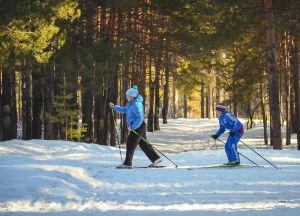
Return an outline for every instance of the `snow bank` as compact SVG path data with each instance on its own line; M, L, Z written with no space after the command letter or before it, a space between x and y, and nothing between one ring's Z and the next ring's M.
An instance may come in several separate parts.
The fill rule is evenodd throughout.
M217 126L215 121L200 122L195 120L176 120L167 125L159 133L149 134L150 140L162 151L169 149L181 149L180 153L167 155L179 165L178 169L174 168L171 163L163 158L163 162L169 168L120 170L114 168L121 163L118 148L90 144L59 141L32 140L28 141L14 140L0 143L0 215L67 215L168 215L260 215L300 215L300 152L291 150L276 151L269 149L257 149L260 153L279 166L281 170L276 170L248 149L240 149L241 152L265 167L261 168L238 168L200 169L190 170L183 168L189 166L197 166L222 163L227 160L223 148L211 149L214 143L209 143L207 136L211 132L208 128ZM151 162L139 150L134 157L134 165L147 165ZM198 151L201 145L198 141L204 143L206 150ZM250 162L242 158L242 164ZM195 147L194 151L187 151ZM199 126L199 123L207 126ZM126 150L122 150L123 156Z

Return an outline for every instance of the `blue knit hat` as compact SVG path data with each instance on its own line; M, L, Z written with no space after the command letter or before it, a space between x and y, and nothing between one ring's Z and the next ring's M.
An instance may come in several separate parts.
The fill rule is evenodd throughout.
M138 88L135 84L133 87L127 90L126 95L128 96L137 97L139 93L138 92Z

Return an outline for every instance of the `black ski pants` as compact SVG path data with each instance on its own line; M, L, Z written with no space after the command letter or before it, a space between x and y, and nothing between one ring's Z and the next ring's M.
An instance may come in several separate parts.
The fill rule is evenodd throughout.
M146 125L144 121L141 126L135 130L139 135L136 134L132 131L130 131L127 141L126 146L127 150L126 151L126 158L124 162L125 165L132 166L132 161L135 150L137 146L137 144L152 162L160 158L153 148L150 144L146 142L142 139L140 138L143 137L146 141Z

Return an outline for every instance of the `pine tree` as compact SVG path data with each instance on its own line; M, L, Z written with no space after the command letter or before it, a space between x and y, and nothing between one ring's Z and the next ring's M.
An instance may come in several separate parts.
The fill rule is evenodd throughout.
M74 100L74 96L72 93L68 94L66 92L66 81L63 87L62 85L61 87L63 91L63 95L58 95L54 96L52 101L54 110L54 114L50 113L46 113L46 117L52 124L56 124L62 126L62 130L59 130L64 132L65 141L66 140L80 140L83 136L84 138L84 134L87 130L86 129L86 125L84 124L80 124L80 120L82 119L82 115L81 111L77 108L78 104L71 102ZM64 136L59 136L62 137Z
M280 116L279 97L279 90L278 75L276 70L275 49L275 36L274 23L272 5L272 0L264 0L265 7L266 13L266 18L268 25L267 31L268 41L268 60L270 79L270 101L271 125L271 145L276 149L282 149L281 128Z

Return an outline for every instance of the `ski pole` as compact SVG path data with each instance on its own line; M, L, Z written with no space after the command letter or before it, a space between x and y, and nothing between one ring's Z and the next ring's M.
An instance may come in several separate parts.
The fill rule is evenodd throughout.
M258 167L262 167L256 163L241 153L239 151L238 154L242 156L249 161Z
M242 143L254 152L266 161L274 167L274 168L279 169L279 168L272 163L260 154L257 152L252 148L244 142L241 140L240 140Z
M259 167L262 167L256 163L241 153L239 152L237 153L240 155L255 165ZM218 140L224 144L225 146L225 142L221 141L223 140L217 139Z
M116 133L119 149L120 154L122 165L123 163L122 155L121 151L120 142L118 134L117 124L115 120L115 117L113 108L111 108L113 120L116 131Z
M215 150L213 149L217 149L216 144L216 140L214 138L214 142L213 146L210 147L210 149Z
M176 168L179 166L176 164L171 160L164 154L156 148L156 147L149 143L150 142L145 139L139 134L134 130L131 129L131 131L135 133L137 135L144 141L150 145L157 151L162 155L168 160L175 165L175 169Z

